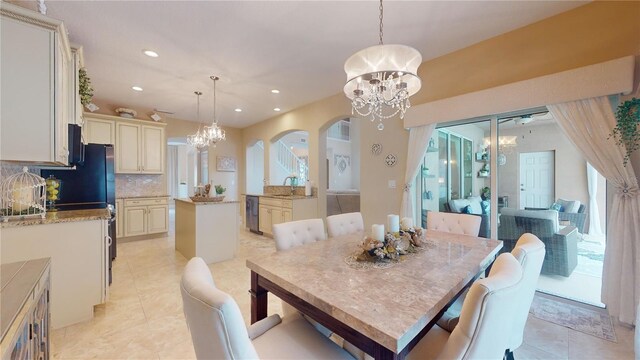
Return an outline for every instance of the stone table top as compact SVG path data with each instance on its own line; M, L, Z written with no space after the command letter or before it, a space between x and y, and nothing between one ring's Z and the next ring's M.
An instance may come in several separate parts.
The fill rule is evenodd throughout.
M12 219L0 223L0 228L4 228L35 225L48 224L67 222L98 220L107 220L111 218L107 209L87 209L85 210L78 210L52 211L47 212L44 219L40 217L35 217L19 219Z
M358 251L364 233L334 238L305 245L285 251L275 252L265 257L247 260L247 265L251 270L382 345L398 354L474 276L491 263L502 247L502 241L427 230L426 235L435 245L409 257L390 268L362 270L355 269L346 264L345 258Z

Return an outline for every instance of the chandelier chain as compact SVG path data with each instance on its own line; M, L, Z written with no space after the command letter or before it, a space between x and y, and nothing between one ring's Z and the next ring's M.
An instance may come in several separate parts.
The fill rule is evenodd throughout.
M379 11L380 11L379 18L379 45L383 45L383 2L384 1L380 0Z
M214 84L214 110L213 119L214 123L217 122L216 111L217 107L216 90L216 79L213 80Z

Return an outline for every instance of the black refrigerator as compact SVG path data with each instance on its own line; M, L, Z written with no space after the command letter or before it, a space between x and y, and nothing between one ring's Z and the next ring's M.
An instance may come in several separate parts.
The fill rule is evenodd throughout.
M60 198L56 203L57 211L88 209L97 209L106 208L110 210L111 216L109 224L108 234L111 239L111 245L109 249L109 284L112 280L111 272L112 262L117 256L116 235L116 219L115 212L122 209L115 209L115 188L114 155L113 145L95 144L87 144L84 148L84 162L76 165L75 169L53 170L42 170L40 175L46 179L51 175L61 180Z

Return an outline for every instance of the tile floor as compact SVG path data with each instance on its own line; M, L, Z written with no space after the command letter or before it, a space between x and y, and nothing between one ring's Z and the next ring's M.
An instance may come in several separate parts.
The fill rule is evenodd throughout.
M187 261L181 254L175 252L173 236L161 238L119 244L118 257L114 264L114 279L110 291L110 300L105 304L96 306L94 320L55 330L52 335L53 359L195 359L188 330L182 313L179 280L183 268ZM613 343L530 317L525 334L525 344L515 352L516 359L633 359L633 330L616 325L618 343ZM249 271L245 265L245 259L275 250L273 240L241 230L238 256L233 260L210 265L217 286L234 296L248 324L250 318L250 300L247 292L250 286ZM269 313L281 312L280 301L269 295Z

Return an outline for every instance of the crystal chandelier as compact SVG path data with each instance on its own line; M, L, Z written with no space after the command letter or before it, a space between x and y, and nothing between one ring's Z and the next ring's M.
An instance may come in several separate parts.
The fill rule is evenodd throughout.
M199 99L202 94L199 90L194 92L197 96L197 120L199 124L198 130L195 134L187 136L187 143L192 146L196 147L197 149L201 149L208 146L210 142L206 136L206 131L202 131L200 128L200 103Z
M204 133L208 141L215 147L217 143L226 139L226 135L224 130L218 126L216 115L216 82L220 78L216 76L210 76L214 83L214 109L213 120L211 126L206 126L204 129Z
M402 120L406 111L411 106L409 97L419 91L421 86L421 81L417 74L417 70L422 61L420 53L414 48L403 45L383 45L383 9L382 0L380 0L379 31L379 44L359 51L346 60L344 68L347 75L347 82L343 90L352 103L352 114L357 114L364 117L371 116L371 121L379 120L378 130L385 129L382 121L400 114Z

